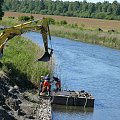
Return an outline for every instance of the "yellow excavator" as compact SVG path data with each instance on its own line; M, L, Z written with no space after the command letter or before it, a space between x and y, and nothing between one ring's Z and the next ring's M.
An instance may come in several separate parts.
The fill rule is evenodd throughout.
M53 50L52 48L48 48L48 34L49 36L50 41L51 39L50 32L48 23L47 18L43 18L40 20L37 20L31 21L17 25L12 27L6 28L4 30L0 35L0 57L4 56L3 55L3 50L7 42L15 36L18 35L20 35L28 31L33 30L40 30L40 31L42 35L44 45L45 51L44 55L36 61L42 61L46 62L49 61L51 56L52 56ZM41 22L41 25L32 25L35 24L37 22L41 21L39 22Z

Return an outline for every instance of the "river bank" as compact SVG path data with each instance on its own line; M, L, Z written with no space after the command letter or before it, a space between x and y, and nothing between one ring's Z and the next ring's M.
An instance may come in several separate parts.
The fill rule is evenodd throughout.
M9 120L27 120L34 119L38 120L40 119L47 120L51 120L51 105L49 100L42 99L38 99L38 90L37 88L39 85L40 76L43 75L49 74L50 70L50 68L49 63L45 63L37 62L34 61L39 58L44 54L43 49L42 49L35 43L25 38L20 36L15 37L9 41L9 45L7 45L4 49L3 56L1 60L0 61L0 119ZM11 20L11 21L8 22L11 26L17 24ZM3 25L4 25L6 21L5 20Z
M9 120L33 120L31 119L40 120L51 120L51 105L49 100L43 99L39 99L37 94L35 90L32 89L27 91L17 86L12 85L13 83L13 81L8 78L3 71L0 71L0 119Z
M78 28L73 28L65 26L60 26L52 25L50 26L51 32L52 35L64 38L67 38L73 40L87 43L99 45L107 47L116 49L120 49L120 34L116 32L106 32L95 30L81 30Z

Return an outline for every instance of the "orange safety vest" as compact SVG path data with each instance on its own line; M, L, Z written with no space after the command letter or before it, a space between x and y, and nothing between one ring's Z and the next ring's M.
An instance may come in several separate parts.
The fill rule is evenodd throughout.
M44 87L49 87L50 85L51 84L47 81L44 81L43 86Z
M47 89L47 93L49 91L50 87L50 83L48 81L44 81L43 86L42 92L45 92Z

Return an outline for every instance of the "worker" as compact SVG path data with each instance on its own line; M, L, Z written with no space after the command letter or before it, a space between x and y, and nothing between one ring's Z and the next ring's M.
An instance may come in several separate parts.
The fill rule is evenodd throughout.
M49 74L45 76L45 78L48 82L49 83L49 87L48 91L47 91L50 96L51 90L51 86L50 75Z
M56 83L55 82L56 87L56 91L61 91L61 80L57 77L53 77L53 78Z
M42 92L42 96L43 94L44 93L48 93L46 94L50 95L50 84L49 80L45 79L43 83Z
M44 76L41 76L39 87L39 94L38 94L39 96L42 91L44 80Z

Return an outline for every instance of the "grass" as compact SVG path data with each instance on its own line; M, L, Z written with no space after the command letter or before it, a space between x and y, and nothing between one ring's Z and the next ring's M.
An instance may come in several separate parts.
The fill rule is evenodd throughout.
M0 20L0 25L5 26L9 26L7 27L12 26L19 24L20 23L17 19L13 19L5 17L4 16L2 20Z
M4 49L4 55L1 60L2 64L3 62L2 69L9 77L13 82L19 86L23 87L27 87L29 82L36 83L34 84L38 85L40 78L41 75L45 75L50 73L49 64L50 63L40 62L35 62L36 59L40 58L41 55L42 57L43 52L44 51L40 49L39 46L38 46L30 41L31 40L26 40L25 38L18 36L16 37L15 37L9 41L9 46Z
M120 49L120 34L116 32L112 33L114 32L108 33L110 32L101 32L97 30L84 30L86 29L81 30L78 26L78 28L74 28L64 25L65 26L51 25L50 27L51 33L52 35L61 37L66 38L67 38L78 41L89 43L101 45L108 47L114 48L116 49Z

